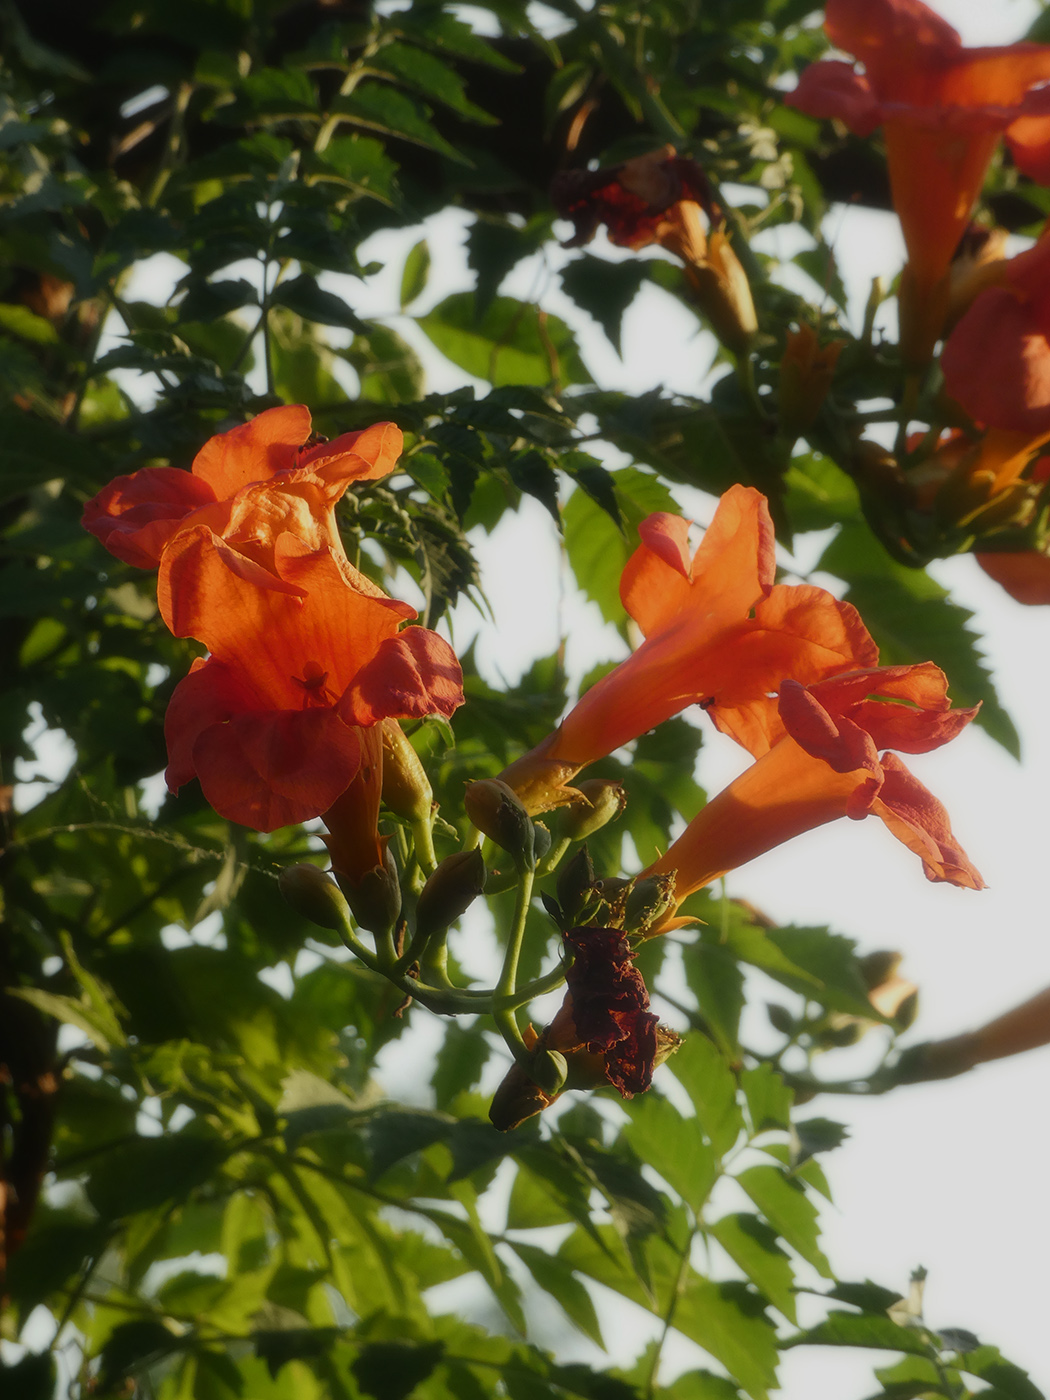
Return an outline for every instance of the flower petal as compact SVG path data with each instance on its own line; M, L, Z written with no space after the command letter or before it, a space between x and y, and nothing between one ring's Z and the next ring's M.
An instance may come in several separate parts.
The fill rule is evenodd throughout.
M155 568L165 545L187 516L204 507L217 504L215 493L208 483L179 468L147 468L130 475L117 477L85 505L82 520L84 527L96 536L110 552L127 563L144 568Z
M771 590L775 573L775 544L772 524L765 498L753 489L736 485L724 494L689 568L685 545L688 522L672 525L674 518L660 514L652 527L640 532L643 541L626 565L621 582L621 599L646 636L665 630L686 613L690 629L707 634L745 618L749 609Z
M417 718L437 713L448 719L463 701L462 672L454 651L437 633L421 627L409 627L395 637L389 638L380 645L374 656L358 673L338 708L347 723L371 725L384 718Z
M870 135L883 120L882 108L874 96L866 78L856 72L852 64L837 60L829 60L811 64L801 73L797 87L785 97L786 104L817 118L838 118L855 134L864 137Z
M921 858L927 879L952 883L960 887L978 890L984 888L984 881L954 837L946 809L910 772L893 754L885 754L882 760L884 783L872 806L872 813L879 816L894 836Z
M360 745L354 730L342 722L330 708L242 714L203 730L194 745L193 761L205 798L220 815L264 833L321 815L349 785L359 767Z
M248 484L266 479L293 466L298 450L310 435L311 415L303 404L266 410L247 423L211 438L198 453L193 463L193 474L211 485L218 499L231 497Z
M728 648L719 668L719 687L707 712L718 729L759 757L781 738L785 732L774 694L785 676L807 686L844 671L873 666L878 661L878 650L854 606L836 599L824 589L806 585L778 585L755 606L753 624Z
M626 610L647 636L669 622L688 604L691 580L691 559L688 547L689 520L663 512L648 517L639 527L640 546L629 559L621 575L620 596Z
M837 773L851 773L862 768L874 776L879 777L878 753L870 735L849 719L831 714L823 707L814 693L790 678L782 683L779 700L779 712L789 736L810 755L825 762Z
M175 792L197 775L193 752L198 737L206 729L223 723L240 713L267 709L265 700L256 694L249 684L224 664L212 658L195 660L189 673L176 686L166 710L164 725L168 754L166 781L170 791Z
M977 562L984 571L1005 589L1012 598L1025 605L1041 605L1050 604L1050 558L1034 550L1012 553L983 553L976 555Z
M382 478L393 470L403 449L403 434L394 423L380 422L361 431L342 434L334 440L303 450L298 459L298 467L308 467L327 482L339 482L344 486L354 480L370 480Z
M947 391L973 417L992 427L1028 431L1034 436L1050 430L1050 350L1045 327L1034 306L1005 288L993 287L980 292L946 340L941 361Z

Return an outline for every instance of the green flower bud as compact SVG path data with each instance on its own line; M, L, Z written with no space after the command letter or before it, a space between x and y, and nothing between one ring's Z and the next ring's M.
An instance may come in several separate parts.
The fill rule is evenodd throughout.
M281 894L292 909L319 927L340 931L350 921L347 901L334 880L313 864L303 863L287 867L279 871L278 882Z
M432 811L433 795L429 779L415 750L395 719L382 721L381 732L383 750L382 800L391 811L407 821L416 822L429 819Z
M486 779L469 783L466 789L464 802L467 813L474 826L513 856L519 868L532 869L535 865L535 829L527 811L511 787L498 779Z
M654 1059L654 1068L658 1067L666 1062L682 1045L682 1037L668 1027L660 1023L656 1029L657 1047Z
M557 1096L565 1085L568 1072L566 1057L558 1051L542 1049L535 1053L528 1067L528 1072L534 1083L547 1095L552 1099Z
M486 878L485 862L479 849L463 852L457 852L443 859L427 880L419 897L416 916L418 931L428 934L449 927L456 922L484 889Z
M572 927L580 921L580 915L589 903L594 902L595 871L587 847L583 845L563 867L558 876L556 887L557 898L568 927Z
M610 821L620 816L625 809L627 798L623 786L613 780L591 779L575 784L575 791L580 795L561 811L561 830L563 835L573 841L583 840L603 827Z
M626 894L624 901L624 927L628 932L644 934L675 907L676 876L674 872L652 876L635 882Z
M386 846L382 863L366 873L355 886L348 878L336 876L357 924L375 934L381 934L393 929L401 912L401 892L397 868L391 851Z

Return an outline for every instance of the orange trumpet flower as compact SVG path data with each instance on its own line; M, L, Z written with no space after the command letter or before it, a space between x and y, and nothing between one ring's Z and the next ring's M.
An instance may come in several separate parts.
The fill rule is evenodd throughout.
M832 43L864 63L863 75L841 60L810 65L787 102L816 117L837 117L862 137L883 125L893 200L909 255L901 286L901 348L907 363L925 364L941 331L948 304L948 271L1001 134L1026 113L1045 107L1045 96L1029 90L1050 76L1050 46L1024 42L1000 47L964 48L956 31L919 0L827 0L825 30Z
M784 733L754 764L702 809L672 846L640 877L676 871L677 902L788 839L843 816L858 820L870 814L880 817L891 832L921 858L927 878L973 889L983 888L983 880L954 838L945 809L892 753L878 753L889 746L907 753L924 753L951 741L975 716L978 708L953 710L948 702L946 677L933 663L854 671L806 687L787 679L780 686L778 710ZM651 932L663 932L687 920L666 919Z
M1016 257L993 264L989 268L999 283L982 289L946 339L941 359L946 389L976 421L1018 435L1030 444L1029 452L1050 436L1050 238L1043 237L1035 246Z
M167 782L173 792L196 775L209 802L220 814L263 832L325 813L348 788L361 769L363 745L360 731L390 717L450 716L463 699L460 668L449 645L433 632L413 626L399 633L400 623L415 616L412 607L383 595L328 546L315 550L285 531L272 544L273 571L237 551L204 524L179 531L163 552L157 592L162 616L175 636L198 638L211 654L196 663L175 690L164 723L169 755Z
M1035 549L1015 552L982 552L975 555L979 566L1005 590L1015 600L1028 606L1050 604L1050 556Z
M753 489L736 485L724 495L696 553L690 557L687 541L689 522L665 512L648 517L639 528L641 543L625 567L620 588L622 602L646 637L636 652L585 693L557 730L500 775L532 813L546 810L571 800L570 780L584 767L695 703L709 711L720 729L754 751L756 744L767 747L782 733L774 702L767 698L786 674L807 684L845 670L876 664L879 655L856 610L818 587L775 584L774 535L765 498Z
M379 423L360 432L344 434L330 442L310 443L311 415L304 405L268 409L249 422L210 439L195 457L190 473L176 467L149 468L113 480L84 507L83 524L118 558L142 568L157 567L165 546L181 531L204 525L264 566L271 567L273 542L282 531L290 531L314 550L324 545L343 553L333 509L351 481L381 478L393 470L402 447L402 434L392 423Z

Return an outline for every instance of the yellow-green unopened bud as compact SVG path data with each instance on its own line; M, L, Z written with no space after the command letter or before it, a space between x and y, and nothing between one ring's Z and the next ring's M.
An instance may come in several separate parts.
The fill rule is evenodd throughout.
M546 1094L553 1098L557 1096L565 1085L568 1072L566 1057L558 1051L542 1049L535 1053L528 1067L528 1072L533 1081Z
M638 880L627 893L624 902L624 928L629 932L644 933L676 907L676 877L674 871Z
M345 927L349 920L349 912L346 899L333 879L313 864L301 863L282 869L277 877L281 894L292 909L319 927L335 930Z
M556 887L557 899L569 928L577 923L581 912L594 898L595 872L587 847L583 845L559 872Z
M447 928L456 922L484 889L486 877L485 863L480 850L476 849L455 853L443 859L427 880L419 896L416 918L418 931L428 934Z
M583 840L623 813L626 805L626 793L622 785L612 780L591 779L575 784L575 790L581 795L561 811L561 833L573 842Z
M431 814L433 802L432 788L418 755L396 720L387 719L382 722L381 730L383 755L382 800L391 811L407 821L415 822L427 820Z
M524 869L532 869L535 864L535 834L533 824L525 808L512 788L498 779L486 779L469 783L466 789L464 803L467 814L474 826L514 857L517 864Z
M661 1023L656 1028L657 1048L654 1060L654 1068L663 1064L682 1046L682 1037L668 1027Z
M386 847L382 864L367 872L355 885L344 877L339 881L357 924L373 933L382 934L394 928L401 911L401 893L397 869L391 852Z

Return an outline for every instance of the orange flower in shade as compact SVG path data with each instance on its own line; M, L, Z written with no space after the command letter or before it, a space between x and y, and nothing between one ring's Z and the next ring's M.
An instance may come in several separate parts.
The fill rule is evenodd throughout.
M902 1076L902 1082L952 1077L965 1072L980 1064L1008 1057L1050 1044L1050 988L1047 988L976 1030L946 1039L916 1046L906 1053L902 1063L907 1065L908 1073Z
M781 735L770 724L771 746L751 751L762 754L754 764L702 809L663 856L643 872L643 876L677 871L676 896L678 901L784 841L840 817L878 816L898 839L919 856L928 879L980 890L984 882L954 838L945 810L893 753L878 753L889 746L907 753L925 753L950 741L973 719L978 709L951 709L944 675L932 662L917 665L875 668L836 676L806 687L789 678L780 685L777 713ZM665 920L652 932L662 932L685 920Z
M945 341L941 362L947 392L976 420L990 428L1005 430L1024 438L1032 449L1050 437L1050 238L1043 237L1034 247L1015 257L991 266L999 284L980 291Z
M567 989L563 1003L551 1024L537 1037L533 1031L528 1049L557 1051L565 1055L568 1071L566 1088L584 1088L610 1082L626 1099L649 1089L660 1048L658 1017L649 1010L649 996L642 976L633 964L634 953L620 929L581 927L566 931L562 938L574 957L566 975ZM489 1114L496 1128L509 1130L548 1106L558 1095L546 1092L532 1081L521 1064L515 1063L495 1094Z
M392 423L379 423L361 432L347 433L330 442L310 443L311 415L304 405L268 409L247 423L210 439L195 457L190 473L178 468L148 468L112 481L84 507L83 523L116 557L141 568L157 567L164 548L178 532L203 524L258 562L270 567L273 539L287 530L315 549L325 545L342 552L333 509L351 481L384 477L394 468L402 446L402 433Z
M956 31L919 0L826 0L825 29L832 43L864 63L863 75L841 60L810 65L787 102L816 117L837 117L862 137L883 125L893 202L901 223L909 258L901 286L901 347L907 362L925 363L940 333L948 303L948 270L1002 132L1030 111L1045 110L1045 96L1029 90L1050 76L1050 46L1022 43L998 47L964 49Z
M801 322L796 330L789 328L780 367L779 410L781 429L787 433L801 434L813 425L830 390L839 356L847 343L842 340L833 340L821 348L816 331L805 322Z
M657 243L685 262L687 277L698 302L722 343L742 354L758 325L748 280L725 232L725 219L701 167L691 159L679 156L671 145L599 171L569 170L556 175L550 192L557 213L575 223L575 233L565 246L574 247L588 243L603 223L612 244L637 250Z
M648 517L639 528L641 543L624 568L619 592L625 607L646 638L635 653L586 692L558 729L500 775L532 813L542 811L572 799L571 779L584 767L695 703L703 706L721 729L748 747L768 727L769 695L788 674L807 684L848 669L874 665L879 654L855 610L818 587L775 584L774 532L764 496L752 489L736 485L724 495L696 553L691 558L687 542L689 522L665 512Z
M222 815L264 832L324 813L354 782L371 750L363 732L388 717L449 716L463 700L460 669L451 647L433 632L413 626L399 633L400 623L416 615L408 605L384 596L329 545L315 550L285 531L272 544L273 571L234 549L204 524L179 531L163 552L157 591L162 617L175 636L198 638L210 651L176 687L165 718L169 787L173 792L196 775L210 804ZM381 757L371 756L368 764L381 775ZM378 729L373 747L382 753Z
M1016 552L982 552L975 555L981 569L997 582L1014 600L1026 605L1050 605L1050 556L1038 550L1034 549Z

